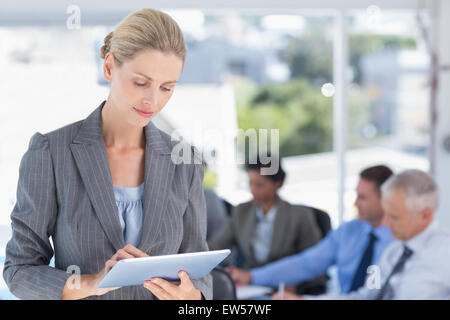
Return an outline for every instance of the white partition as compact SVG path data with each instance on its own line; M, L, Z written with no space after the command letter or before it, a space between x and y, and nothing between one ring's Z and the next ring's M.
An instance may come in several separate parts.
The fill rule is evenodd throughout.
M437 101L437 107L438 111L436 132L435 177L440 189L440 207L437 215L439 220L442 225L450 229L450 150L444 149L444 143L446 139L450 139L450 37L448 33L450 29L450 1L446 0L440 0L436 5L436 10L433 14L436 20L433 36L435 44L440 61L439 85Z

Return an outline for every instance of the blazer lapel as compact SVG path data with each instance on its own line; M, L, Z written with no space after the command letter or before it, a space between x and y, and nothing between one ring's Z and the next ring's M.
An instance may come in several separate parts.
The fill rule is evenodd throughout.
M70 146L74 158L89 197L106 235L116 250L124 247L124 239L118 215L118 211L115 200L109 163L105 145L103 140L101 126L101 111L105 101L100 106L95 109L83 122L77 135L74 139Z
M164 244L163 237L159 234L161 230L161 225L167 205L169 190L173 180L175 169L175 165L171 159L171 152L161 136L159 129L151 122L145 128L146 141L145 162L145 179L142 204L143 208L142 237L138 247L149 255L153 252L157 252L159 247Z
M242 244L242 249L250 263L254 263L255 259L254 257L253 246L252 247L253 241L253 237L257 221L256 212L256 205L252 203L250 209L248 217L243 223L242 228L242 239L241 246Z
M287 203L283 200L279 198L276 204L277 206L277 212L275 218L273 230L272 234L272 238L271 245L268 256L268 261L271 261L277 252L279 252L285 245L287 235L286 233L289 229L288 209Z

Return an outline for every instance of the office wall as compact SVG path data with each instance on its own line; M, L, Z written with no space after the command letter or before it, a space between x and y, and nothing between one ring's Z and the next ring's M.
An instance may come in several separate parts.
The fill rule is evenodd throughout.
M437 3L435 14L437 18L433 36L439 54L441 67L439 78L438 107L437 130L436 153L436 162L435 177L441 190L440 195L440 208L437 215L439 220L442 225L450 229L450 151L444 149L444 141L450 138L450 44L450 37L448 33L450 29L450 1L446 0L442 0ZM442 66L447 66L446 70Z

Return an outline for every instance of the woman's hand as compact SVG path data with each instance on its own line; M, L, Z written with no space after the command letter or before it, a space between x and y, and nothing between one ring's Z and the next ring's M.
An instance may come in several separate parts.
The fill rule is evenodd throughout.
M180 278L181 282L172 283L160 278L153 278L149 281L144 281L144 287L151 291L158 299L163 300L201 300L202 296L200 290L196 289L190 279L188 275L185 271L181 271L177 274Z
M106 261L104 268L96 274L80 275L80 287L75 288L70 284L73 281L72 276L68 279L62 293L62 299L81 299L89 296L98 295L96 296L103 295L111 291L118 289L120 287L106 288L99 288L98 285L103 278L112 268L117 262L123 259L130 258L145 257L149 255L130 244L128 244L123 248L118 250L110 259Z
M104 277L112 268L117 262L123 259L143 257L147 257L149 255L144 252L130 244L128 244L123 248L118 250L110 259L106 261L105 266L99 273L95 274L92 280L91 285L93 291L93 295L102 295L114 290L118 289L120 287L108 288L98 288L98 285Z
M249 271L235 267L231 266L232 267L227 267L224 269L228 272L235 283L236 287L239 287L251 284L252 280L251 274Z

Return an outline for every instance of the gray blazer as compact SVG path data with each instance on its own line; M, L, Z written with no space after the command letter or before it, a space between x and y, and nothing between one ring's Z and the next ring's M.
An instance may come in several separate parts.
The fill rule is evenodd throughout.
M107 154L101 131L101 111L105 101L86 118L46 134L34 133L20 164L16 203L11 214L12 237L7 244L3 275L6 283L13 294L22 299L60 299L64 285L71 274L67 272L69 266L79 266L81 274L93 274L99 272L115 252L126 245L120 225ZM144 129L146 139L145 160L145 178L143 204L142 240L137 247L151 256L208 250L206 239L206 207L202 185L204 168L198 152L194 148L188 147L193 164L175 164L171 157L171 152L177 141L171 141L171 137L157 128L151 121ZM86 299L157 299L143 286L121 287L102 296L91 296ZM206 299L212 299L212 278L209 274L204 278L192 281ZM55 258L55 267L48 266L53 254Z
M265 264L302 251L316 244L321 238L321 234L316 222L314 215L311 211L301 207L293 205L279 198L277 201L277 213L275 218L271 243L267 262L261 263L256 260L253 252L252 243L252 237L256 227L256 205L250 201L239 205L233 210L232 217L227 226L221 234L208 243L211 250L239 247L244 257L244 263L243 268L247 269L259 267ZM232 263L228 258L225 263Z

